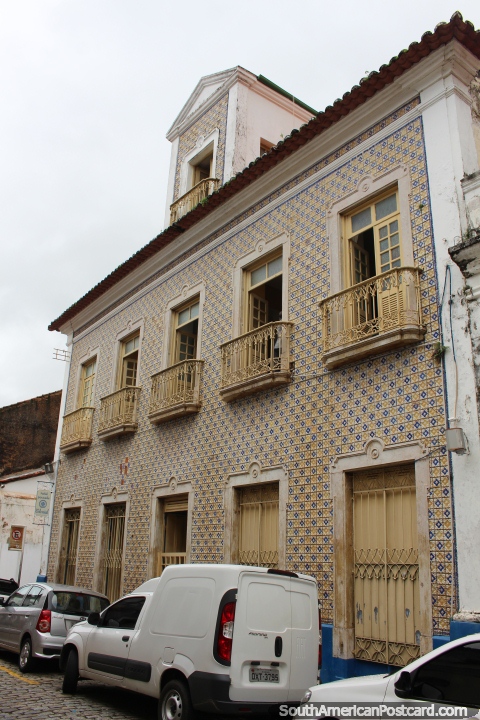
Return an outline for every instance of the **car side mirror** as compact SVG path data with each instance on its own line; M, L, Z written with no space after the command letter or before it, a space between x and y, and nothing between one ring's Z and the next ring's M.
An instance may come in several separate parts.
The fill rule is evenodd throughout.
M412 691L412 679L410 673L407 671L402 671L399 677L396 681L394 685L395 693L398 697L403 698L408 698Z
M97 625L98 627L100 620L100 613L96 612L93 612L88 615L87 622L92 625Z
M2 597L0 597L0 605L2 605L3 607L5 599Z

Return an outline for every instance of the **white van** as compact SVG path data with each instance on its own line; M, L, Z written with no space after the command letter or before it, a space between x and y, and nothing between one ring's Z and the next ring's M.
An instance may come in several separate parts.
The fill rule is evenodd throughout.
M159 699L159 717L163 720L189 720L196 710L212 713L264 713L281 704L298 705L307 687L317 682L319 643L319 620L316 582L313 578L287 571L232 565L191 564L166 567L161 577L151 579L100 613L92 613L86 621L78 623L68 633L59 665L64 672L63 693L75 693L79 678L86 678L130 689Z

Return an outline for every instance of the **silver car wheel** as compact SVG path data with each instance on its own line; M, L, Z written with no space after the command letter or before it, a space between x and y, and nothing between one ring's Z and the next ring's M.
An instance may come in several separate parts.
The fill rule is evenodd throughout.
M181 696L177 691L173 690L169 694L164 701L165 717L169 720L180 720L182 717L182 700Z
M21 648L19 658L19 667L22 672L27 672L31 667L33 662L31 641L30 638L26 638L23 642Z

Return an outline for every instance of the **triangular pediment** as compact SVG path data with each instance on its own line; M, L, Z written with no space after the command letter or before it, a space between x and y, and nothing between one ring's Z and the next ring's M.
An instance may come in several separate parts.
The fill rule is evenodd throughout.
M255 76L239 66L227 70L202 77L167 133L167 139L172 140L184 131L186 126L195 120L198 113L204 111L209 105L213 105L238 79L240 74L243 78L246 74L255 80Z

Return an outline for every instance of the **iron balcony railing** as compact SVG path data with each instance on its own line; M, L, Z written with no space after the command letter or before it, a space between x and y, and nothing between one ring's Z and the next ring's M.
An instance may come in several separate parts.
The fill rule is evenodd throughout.
M152 383L150 395L149 416L152 422L160 422L176 416L197 412L201 406L201 390L204 360L183 360L152 376Z
M371 278L326 298L320 302L322 317L324 352L359 342L391 331L415 328L419 331L423 330L420 299L420 269L413 267L400 267Z
M105 437L117 435L126 432L134 432L137 428L137 413L138 401L141 388L136 386L129 386L116 391L108 395L101 399L100 415L98 429L98 433L100 437Z
M88 447L92 441L92 426L94 407L82 407L64 416L63 423L60 447L61 451L67 453L83 447Z
M217 190L220 184L220 180L215 178L206 178L198 183L190 190L174 202L170 207L170 224L174 223L193 209L200 203L208 198L211 194Z
M282 375L289 380L290 376L290 334L294 323L281 321L269 323L221 345L221 390L237 384L247 383L266 376L271 379Z

